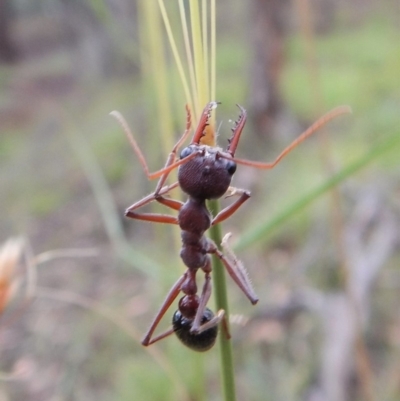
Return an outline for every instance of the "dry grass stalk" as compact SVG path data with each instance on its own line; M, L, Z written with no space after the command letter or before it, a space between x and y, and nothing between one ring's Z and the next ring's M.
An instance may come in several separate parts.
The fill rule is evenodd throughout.
M15 238L9 238L0 249L0 314L3 313L7 306L13 298L17 291L19 284L17 277L16 271L22 255L23 247L23 240L17 237Z

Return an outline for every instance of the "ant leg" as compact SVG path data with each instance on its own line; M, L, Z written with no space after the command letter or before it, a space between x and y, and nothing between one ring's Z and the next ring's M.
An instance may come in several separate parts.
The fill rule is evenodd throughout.
M180 210L183 204L183 203L177 200L164 198L162 195L166 194L172 189L178 186L178 182L171 185L162 187L159 191L157 195L154 193L147 196L138 201L126 209L125 216L134 219L147 221L152 222L156 222L174 224L179 224L176 216L160 214L158 213L138 213L133 211L151 202L156 200L161 203L175 210Z
M230 333L228 321L225 315L225 313L222 320L222 326L225 333L227 339L229 339L231 338L231 334ZM224 313L226 312L224 311L223 311ZM220 312L219 310L218 313Z
M171 185L162 187L159 191L157 195L153 193L143 198L127 208L125 212L125 216L134 219L152 222L156 222L174 224L178 224L177 217L171 215L167 215L155 213L137 213L133 211L155 200L162 204L175 210L179 211L183 204L182 202L177 200L165 198L161 195L167 194L171 189L178 187L178 182Z
M234 266L233 270L237 275L237 276L245 286L251 297L249 297L250 301L254 304L258 302L258 298L254 291L246 269L240 260L236 256L233 252L232 248L228 245L228 241L232 235L231 233L227 233L223 238L221 244L227 256L225 256L226 260L230 262ZM224 263L227 268L229 267ZM229 274L229 268L228 271Z
M210 272L211 266L211 262L209 257L207 256L208 260L205 267L207 270L205 276L205 280L199 302L198 308L190 331L193 333L198 333L201 326L201 320L203 316L205 309L211 295L212 288Z
M174 182L176 183L166 186L162 187L158 192L158 194L153 193L146 196L141 199L130 206L126 209L127 211L136 209L156 200L157 197L161 197L162 200L171 201L170 203L167 202L163 203L167 206L171 207L172 209L179 210L181 206L182 202L178 201L174 201L171 199L164 198L163 195L167 194L173 189L179 186L179 182Z
M146 344L141 343L144 344L142 345L148 346L153 344L165 338L174 333L174 330L171 326L171 328L153 338Z
M218 249L214 242L208 239L209 243L209 248L207 252L216 254L221 260L227 270L228 273L238 286L243 292L254 306L258 302L258 298L254 291L249 278L246 270L241 262L237 258L234 254L230 247L227 245L227 241L231 234L228 234L223 238L222 245L230 257L227 257Z
M186 105L187 116L186 127L185 131L181 137L174 146L167 159L164 169L166 169L172 165L175 161L177 152L180 147L187 137L190 132L191 126L191 114L190 109L188 105ZM168 176L171 170L160 177L160 179L157 185L155 190L156 200L162 203L157 197Z
M225 208L216 215L213 219L211 223L212 226L221 222L225 220L235 213L238 208L246 201L250 198L250 192L246 190L240 189L233 187L229 187L230 193L225 198L233 196L240 195L240 197L233 203Z
M205 331L218 325L222 321L223 325L223 329L227 338L230 339L231 337L228 327L227 321L224 310L220 309L213 318L209 321L205 323L198 328L195 333L199 334ZM151 339L147 345L151 345L165 338L174 333L174 330L171 326L171 328Z
M171 215L166 215L154 213L146 213L141 214L129 211L128 210L125 214L125 215L130 218L149 222L161 223L170 224L178 224L178 219L175 217Z
M161 176L160 181L157 186L157 189L161 189L170 172L181 164L185 163L195 156L195 153L184 159L175 162L176 153L178 149L190 133L191 123L191 113L188 105L186 105L187 118L185 131L172 150L167 160L165 167L153 173L150 173L146 160L135 139L132 132L122 114L117 111L113 111L110 113L120 124L133 150L139 158L139 161L148 179L153 179Z
M169 330L152 340L151 337L160 321L164 315L178 295L181 290L181 287L187 276L185 272L173 286L169 292L160 309L156 315L147 332L142 341L142 345L147 346L169 335Z
M227 329L226 319L225 315L225 311L221 308L214 317L209 321L200 326L194 333L199 334L217 325L222 321L225 322L224 325L224 329L226 330L226 334L228 339L231 337L229 332ZM192 330L190 331L193 331L193 327Z
M147 196L132 205L125 210L125 215L130 218L152 222L166 223L171 224L178 224L178 221L176 217L157 213L136 213L135 210L155 200L160 203L175 210L179 211L183 204L181 201L164 198L163 195L179 185L178 183L163 187L164 184L170 172L172 171L178 149L187 137L190 131L191 123L191 115L189 107L186 105L187 117L186 130L182 136L174 146L170 154L164 167L165 172L161 176L156 186L154 193ZM139 148L126 122L118 112L112 112L112 115L117 118L123 128L125 133L140 161L148 178L151 178L149 174L147 164L144 157Z
M211 278L210 274L212 269L211 268L211 260L208 258L206 265L202 268L206 273L205 278L205 282L203 286L202 293L200 297L197 312L192 324L191 332L198 334L203 332L219 324L222 320L225 333L228 339L231 337L229 332L228 325L225 315L225 311L223 309L219 310L215 316L209 321L201 325L201 320L204 314L205 309L211 295L212 289Z

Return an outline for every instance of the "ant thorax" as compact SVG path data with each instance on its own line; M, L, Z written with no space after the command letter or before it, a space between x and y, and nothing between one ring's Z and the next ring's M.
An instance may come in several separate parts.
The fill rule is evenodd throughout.
M178 179L181 189L190 196L199 200L216 199L224 195L228 189L230 185L232 177L236 170L236 164L233 160L231 154L217 147L211 147L207 145L192 144L182 150L179 158L183 159L191 155L196 151L196 156L192 157L187 163L180 164L178 172Z

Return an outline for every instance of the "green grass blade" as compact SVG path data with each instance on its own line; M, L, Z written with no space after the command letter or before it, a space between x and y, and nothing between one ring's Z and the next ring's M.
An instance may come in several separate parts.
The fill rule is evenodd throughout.
M103 220L106 231L111 242L119 257L140 271L154 278L158 277L158 273L162 268L158 263L130 246L125 237L120 219L119 213L112 197L112 193L90 147L84 137L71 128L69 132L68 138L74 151L80 162L91 187L99 208L101 217Z
M365 167L373 161L381 157L387 152L392 150L400 144L400 132L396 132L386 140L382 142L351 164L330 178L322 184L294 202L283 211L270 219L264 221L255 227L248 230L242 235L240 239L235 245L235 249L240 250L255 244L265 238L274 229L278 227L287 220L310 204L313 201L361 169Z

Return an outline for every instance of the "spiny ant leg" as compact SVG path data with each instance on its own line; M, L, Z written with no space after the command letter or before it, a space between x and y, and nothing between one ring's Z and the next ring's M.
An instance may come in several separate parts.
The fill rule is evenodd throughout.
M181 289L182 284L186 279L187 275L185 272L173 286L169 292L160 309L156 315L147 332L145 336L142 341L142 345L147 346L151 344L151 337L160 321L166 312L174 301L178 295ZM163 338L170 334L165 334Z
M225 256L234 267L237 275L241 277L242 281L246 283L247 288L251 290L254 298L258 299L258 297L256 296L250 280L246 269L241 261L237 257L234 253L232 249L229 245L228 242L232 235L231 233L227 233L223 238L221 244L225 252Z
M212 220L211 225L214 225L220 223L228 218L235 213L238 208L246 201L250 198L250 193L249 191L232 187L229 187L228 191L231 192L225 197L232 197L230 196L240 195L240 197L234 202L219 212Z
M239 265L234 267L230 261L218 250L217 250L216 254L222 261L230 276L244 293L253 305L257 303L259 299L255 293L247 276L242 274L242 272L238 273L239 269Z
M231 257L233 256L232 261L224 255L211 240L207 240L209 241L209 246L208 253L215 253L221 260L227 270L228 273L242 291L247 297L253 305L258 302L258 298L253 289L244 267L240 261L236 257L227 245L225 241L224 245L225 249L227 249Z

